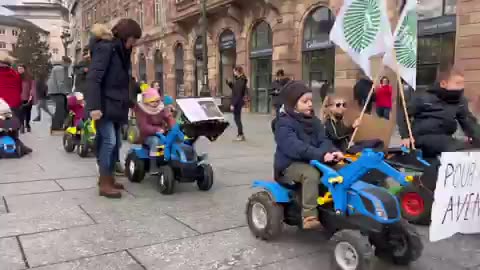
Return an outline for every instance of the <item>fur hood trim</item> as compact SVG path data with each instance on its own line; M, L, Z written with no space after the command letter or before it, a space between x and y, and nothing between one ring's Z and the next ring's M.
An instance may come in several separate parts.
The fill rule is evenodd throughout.
M2 54L0 54L0 63L9 64L7 65L12 65L14 63L15 59L12 57L8 55Z
M113 35L111 31L106 24L96 24L92 26L91 31L91 32L96 39L107 40L111 40L113 39Z

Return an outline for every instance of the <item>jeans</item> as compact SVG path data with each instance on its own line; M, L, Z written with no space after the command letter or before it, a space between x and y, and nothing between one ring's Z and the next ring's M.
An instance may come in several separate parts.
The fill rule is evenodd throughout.
M390 116L391 108L381 107L377 107L376 110L378 117L383 118L389 120L390 118Z
M243 136L244 135L243 130L243 125L241 119L242 107L244 106L240 106L236 105L238 106L234 106L233 114L234 116L234 120L237 126L238 131L237 135L239 136Z
M145 141L145 144L148 145L150 152L151 155L158 152L157 149L161 144L160 139L158 136L149 136L151 137L147 137Z
M64 122L68 114L67 101L66 95L62 94L53 94L52 96L51 94L51 98L55 103L55 112L53 117L52 120L51 130L62 130L63 128Z
M119 153L121 146L121 125L108 120L109 119L101 119L96 122L97 133L96 136L96 142L97 164L98 162L100 176L113 176L115 171L115 165L119 158Z

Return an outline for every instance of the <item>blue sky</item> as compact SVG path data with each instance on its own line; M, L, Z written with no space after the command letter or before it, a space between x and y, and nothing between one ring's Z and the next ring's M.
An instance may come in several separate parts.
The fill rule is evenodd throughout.
M14 0L0 0L0 6L3 5L14 4L17 2ZM6 9L2 7L0 7L0 15L9 15L12 13L10 12Z

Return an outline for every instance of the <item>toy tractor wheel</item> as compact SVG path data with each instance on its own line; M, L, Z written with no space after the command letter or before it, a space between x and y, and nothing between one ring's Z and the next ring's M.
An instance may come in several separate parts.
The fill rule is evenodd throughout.
M264 191L253 194L250 198L247 203L246 216L247 214L247 222L251 232L256 237L265 240L270 240L278 237L281 233L283 227L284 211L283 207L272 200L269 193Z
M214 174L212 166L209 164L203 164L202 163L201 168L203 175L202 179L197 180L197 184L199 189L203 191L207 191L210 190L213 185L214 179Z
M382 241L382 245L374 245L376 246L375 250L376 256L384 260L392 262L397 265L408 265L412 262L416 261L421 255L423 250L423 245L420 237L414 227L406 222L399 222L397 225L393 226L386 243L385 244L385 239L377 239L377 241Z
M127 130L127 139L129 143L134 144L138 141L139 133L138 128L135 126L129 126Z
M168 195L173 194L175 185L175 178L174 173L171 167L167 165L166 166L162 166L159 168L158 179L158 189L161 194Z
M64 150L68 153L72 153L75 149L75 145L73 136L70 134L64 134L63 139L63 144Z
M18 158L20 158L24 155L24 151L21 145L17 144L15 147L15 151Z
M132 152L127 155L126 159L125 166L126 175L130 182L139 183L144 179L146 171L145 170L145 163L143 159L138 158L136 154Z
M424 225L429 225L431 220L431 210L433 202L433 193L424 187L411 185L405 187L397 194L400 204L403 217L408 221L415 224Z
M77 147L77 153L80 157L84 158L88 156L89 152L89 146L84 143L80 143Z
M374 256L373 249L369 241L368 237L362 235L360 231L344 230L339 232L335 235L336 243L333 254L333 258L332 262L334 266L334 269L339 269L344 270L348 269L357 270L364 270L371 269L372 262Z

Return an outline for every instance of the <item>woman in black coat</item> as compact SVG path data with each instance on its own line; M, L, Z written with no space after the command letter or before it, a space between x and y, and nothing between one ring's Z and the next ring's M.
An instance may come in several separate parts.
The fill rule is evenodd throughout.
M116 183L114 177L115 165L118 159L121 145L121 127L127 123L129 108L131 104L129 88L130 78L129 71L131 67L131 50L136 41L141 37L142 31L138 23L131 19L121 19L110 31L106 26L98 24L92 27L93 38L90 43L91 55L91 63L87 77L87 93L86 97L87 109L92 119L96 120L97 134L97 159L99 170L99 195L111 198L120 198L123 187L120 183Z
M227 83L232 90L232 98L231 109L233 113L235 122L237 126L238 131L236 141L245 141L245 137L243 131L243 125L241 119L242 108L245 104L244 98L247 93L247 84L248 80L245 75L241 66L236 66L233 71L234 75L234 79L233 82L227 81Z

